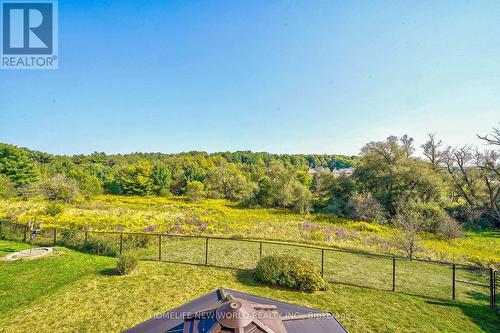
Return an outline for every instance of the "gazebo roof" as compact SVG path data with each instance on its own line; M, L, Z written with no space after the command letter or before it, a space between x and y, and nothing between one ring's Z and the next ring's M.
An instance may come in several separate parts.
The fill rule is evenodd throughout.
M200 297L179 307L140 324L126 331L128 333L207 333L230 332L245 333L249 332L258 333L347 333L345 329L335 318L332 314L326 312L282 302L221 288Z

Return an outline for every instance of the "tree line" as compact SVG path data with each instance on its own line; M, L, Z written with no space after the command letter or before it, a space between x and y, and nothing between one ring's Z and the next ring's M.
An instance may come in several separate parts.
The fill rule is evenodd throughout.
M142 153L108 155L98 152L88 155L58 156L0 143L0 195L4 197L15 196L29 197L35 195L43 194L49 199L71 202L79 196L91 197L104 193L123 195L157 195L161 196L176 195L186 195L191 201L199 200L205 197L226 199L240 202L246 205L257 205L269 207L293 208L304 213L311 209L312 197L309 188L313 178L308 170L316 168L335 169L352 167L358 159L354 156L301 154L286 155L246 152L228 152L209 154L202 152L193 152L176 154Z
M469 146L454 148L445 146L433 133L421 147L419 156L413 139L406 135L400 137L390 136L386 140L367 143L358 156L254 153L249 151L216 153L193 152L177 154L141 153L109 155L97 152L89 155L58 156L0 143L0 197L19 196L25 198L36 195L44 195L47 199L71 202L80 196L91 197L103 193L130 195L186 196L187 200L196 201L206 198L222 198L238 202L247 207L272 207L289 208L301 213L316 212L330 213L359 220L396 223L411 228L454 236L460 221L479 226L500 226L499 198L500 194L500 178L498 158L500 143L500 130L495 128L491 134L479 136L486 149ZM339 175L332 170L351 167L355 169L352 176Z

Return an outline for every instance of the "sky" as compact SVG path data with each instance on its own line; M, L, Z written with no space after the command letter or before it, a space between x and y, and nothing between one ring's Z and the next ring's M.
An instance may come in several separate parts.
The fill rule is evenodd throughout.
M420 146L429 132L433 132L448 145L478 144L475 134L485 134L500 123L500 1L381 1L128 1L60 0L59 5L59 70L0 70L0 141L51 153L74 154L102 151L108 153L205 151L209 152L247 150L280 153L323 153L356 155L366 142L384 140L387 136L409 134Z

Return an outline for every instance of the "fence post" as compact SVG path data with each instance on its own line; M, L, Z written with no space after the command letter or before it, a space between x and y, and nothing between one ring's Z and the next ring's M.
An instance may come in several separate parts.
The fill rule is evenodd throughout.
M162 259L162 236L160 233L159 238L158 248L159 250L159 261L163 260Z
M495 282L493 278L493 268L490 267L489 269L490 281L490 298L491 306L494 310L495 308L495 301L494 288L494 284Z
M123 233L120 233L120 245L119 252L120 256L122 254L123 246Z
M396 283L396 257L393 257L392 260L392 291L395 291Z
M54 228L53 231L53 246L55 246L57 241L57 228Z
M321 276L324 277L324 249L322 249L321 252Z
M85 234L84 244L86 245L88 241L88 232L86 229Z
M205 250L205 265L208 266L208 253L209 239L208 237L204 238L206 239Z
M495 310L497 308L496 303L497 305L497 275L498 271L495 270L494 273L493 281L494 293L494 306Z
M456 298L456 265L454 264L452 264L452 299L455 300Z
M262 252L263 246L262 242L259 242L259 257L262 258Z
M24 225L24 231L23 238L23 242L26 242L27 240L27 235L28 225L26 225L28 224Z
M497 270L493 271L493 309L496 309L496 279Z

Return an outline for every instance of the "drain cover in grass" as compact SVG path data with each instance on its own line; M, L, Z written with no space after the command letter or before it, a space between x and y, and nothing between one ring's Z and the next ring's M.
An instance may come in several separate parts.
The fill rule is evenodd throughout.
M21 251L10 254L6 257L7 262L8 261L16 261L22 259L33 259L41 257L53 253L53 249L49 247L41 247L39 248L34 248Z

